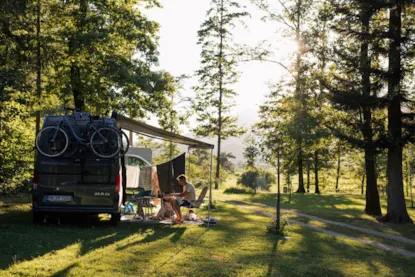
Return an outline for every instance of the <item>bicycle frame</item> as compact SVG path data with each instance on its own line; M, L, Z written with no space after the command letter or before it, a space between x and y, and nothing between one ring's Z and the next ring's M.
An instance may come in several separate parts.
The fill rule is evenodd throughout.
M72 134L78 142L79 143L85 146L90 146L91 144L92 143L88 143L88 140L80 137L76 134L76 132L69 121L67 114L67 110L66 110L64 115L63 120L59 121L56 126L57 130L54 135L53 138L54 141L58 132L61 127L62 123L64 123L65 122L68 126ZM106 138L105 137L100 134L102 133L97 132L97 128L94 125L90 124L90 129L92 126L92 130L93 130L98 133L98 134L103 140L104 141L100 142L96 144L101 144L106 143L108 142ZM76 117L74 117L74 118L76 122Z

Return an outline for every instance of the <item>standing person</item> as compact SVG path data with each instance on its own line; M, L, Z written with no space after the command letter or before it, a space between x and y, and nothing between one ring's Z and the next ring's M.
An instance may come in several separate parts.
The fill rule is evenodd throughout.
M172 202L172 206L175 212L177 217L176 220L177 223L182 223L183 219L181 214L180 207L186 207L190 208L191 206L191 201L195 201L196 199L196 195L195 188L193 184L187 182L186 177L183 173L177 177L177 179L179 183L183 188L183 193L179 194L177 199L173 201ZM172 198L175 195L171 195Z

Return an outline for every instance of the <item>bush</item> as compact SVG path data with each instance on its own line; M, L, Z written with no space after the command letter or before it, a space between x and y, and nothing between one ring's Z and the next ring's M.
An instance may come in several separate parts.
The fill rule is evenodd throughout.
M269 191L271 186L271 184L275 183L276 180L275 175L268 171L260 169L255 169L255 168L247 171L242 174L238 180L238 184L240 184L244 186L253 190L254 190L254 194L258 189Z
M277 234L283 236L288 236L290 225L288 221L285 217L281 217L280 220L280 227L278 230L276 222L276 218L274 217L269 225L267 225L267 232L270 233Z
M194 183L193 183L195 187L196 188L200 188L209 187L209 181L203 180L204 179L199 179L195 178Z
M250 194L252 193L247 190L243 188L231 187L224 190L225 195L226 194Z

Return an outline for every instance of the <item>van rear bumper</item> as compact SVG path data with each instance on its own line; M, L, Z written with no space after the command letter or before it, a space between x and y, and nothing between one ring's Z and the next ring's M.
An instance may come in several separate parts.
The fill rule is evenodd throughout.
M108 214L121 212L119 207L84 207L78 206L74 207L62 206L33 206L31 211L37 212L58 213L84 213L93 214L108 213Z

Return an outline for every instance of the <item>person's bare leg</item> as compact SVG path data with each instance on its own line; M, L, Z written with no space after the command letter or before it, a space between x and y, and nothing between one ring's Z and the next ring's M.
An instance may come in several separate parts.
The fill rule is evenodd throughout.
M179 204L178 204L177 200L173 200L172 202L171 200L172 207L175 212L177 216L176 221L184 222L183 221L181 213Z

